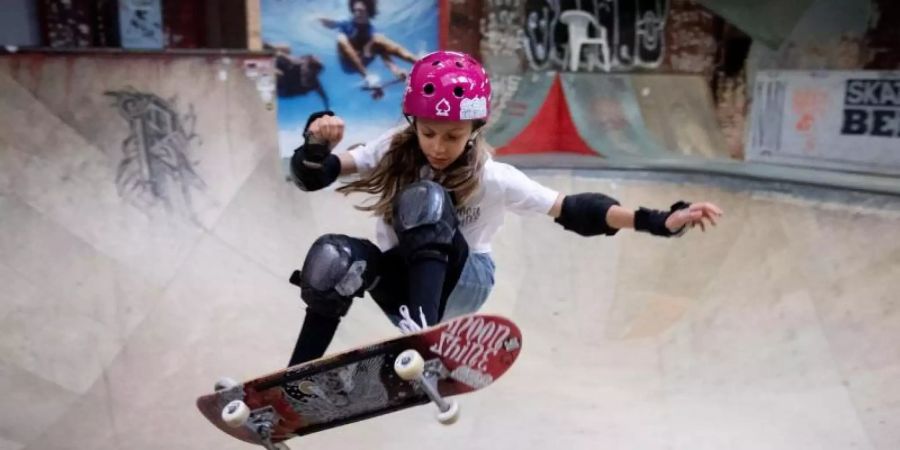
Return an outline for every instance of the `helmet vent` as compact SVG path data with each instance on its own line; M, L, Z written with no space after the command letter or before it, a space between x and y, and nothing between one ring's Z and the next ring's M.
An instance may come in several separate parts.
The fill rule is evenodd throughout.
M432 83L428 83L424 85L423 89L423 93L428 96L433 95L435 91L435 87Z
M453 91L454 95L459 98L461 98L462 97L464 93L464 89L462 87L458 86L453 89Z

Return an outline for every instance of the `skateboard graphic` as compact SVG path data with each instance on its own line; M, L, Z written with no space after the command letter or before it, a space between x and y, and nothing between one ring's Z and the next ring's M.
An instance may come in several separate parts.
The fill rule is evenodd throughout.
M402 78L396 78L383 84L372 86L362 85L361 89L369 92L373 99L377 100L383 98L385 94L385 89L391 86L407 82L406 81L406 77Z
M522 345L521 333L515 324L502 316L471 314L401 337L327 356L242 383L223 378L216 385L215 392L197 398L197 407L206 418L225 433L246 442L261 445L270 450L288 448L282 441L432 402L438 407L437 419L443 424L452 424L459 416L458 403L445 397L468 393L486 387L506 372L516 360Z

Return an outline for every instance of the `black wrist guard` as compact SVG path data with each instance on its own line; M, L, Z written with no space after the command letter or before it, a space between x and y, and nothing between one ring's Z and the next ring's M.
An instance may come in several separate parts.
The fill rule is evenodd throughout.
M305 159L308 165L314 167L322 164L331 152L331 150L327 144L323 143L312 143L308 141L310 136L308 130L313 121L324 116L334 116L333 112L329 110L314 113L310 115L304 128L303 137L304 135Z
M639 208L635 213L634 225L636 231L647 232L656 236L666 237L679 236L687 229L683 227L674 233L666 227L665 222L672 213L678 210L688 208L691 204L680 200L672 205L669 211L665 211L643 208Z
M604 235L611 236L616 234L619 230L609 226L606 221L606 215L610 207L621 204L614 199L599 193L584 193L566 196L563 201L561 214L555 221L567 230L572 231L582 236L589 236Z
M310 115L304 128L304 144L295 150L291 160L291 171L295 184L304 191L314 191L326 187L335 181L339 175L341 168L339 159L333 155L327 143L317 143L309 142L309 135L308 130L313 121L324 116L334 116L333 111L327 110L314 113Z
M321 144L305 144L296 150L291 160L291 171L294 183L301 189L305 191L315 191L328 186L334 182L339 176L341 169L341 164L338 157L329 153L321 163L312 163L306 159L306 151L310 146L323 145Z

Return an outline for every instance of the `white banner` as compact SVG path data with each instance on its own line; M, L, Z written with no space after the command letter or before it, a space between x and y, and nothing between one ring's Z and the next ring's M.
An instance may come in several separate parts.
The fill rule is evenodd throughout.
M757 76L754 89L752 110L746 143L746 160L782 163L836 169L896 174L900 174L900 72L848 71L760 71Z

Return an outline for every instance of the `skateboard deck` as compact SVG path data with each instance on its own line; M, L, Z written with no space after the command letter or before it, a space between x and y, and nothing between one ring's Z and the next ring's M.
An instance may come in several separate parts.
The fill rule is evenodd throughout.
M473 314L459 317L416 333L328 356L279 371L199 397L196 403L201 413L213 424L226 433L240 440L268 447L291 438L321 431L431 402L425 384L436 385L436 390L442 398L467 393L486 387L505 373L515 361L521 349L522 340L520 331L514 323L501 316ZM417 351L424 360L424 372L429 376L407 382L398 375L395 365L398 355L409 349ZM244 425L234 428L224 422L221 411L234 400L242 400L252 413ZM260 433L259 423L266 423L266 429Z

